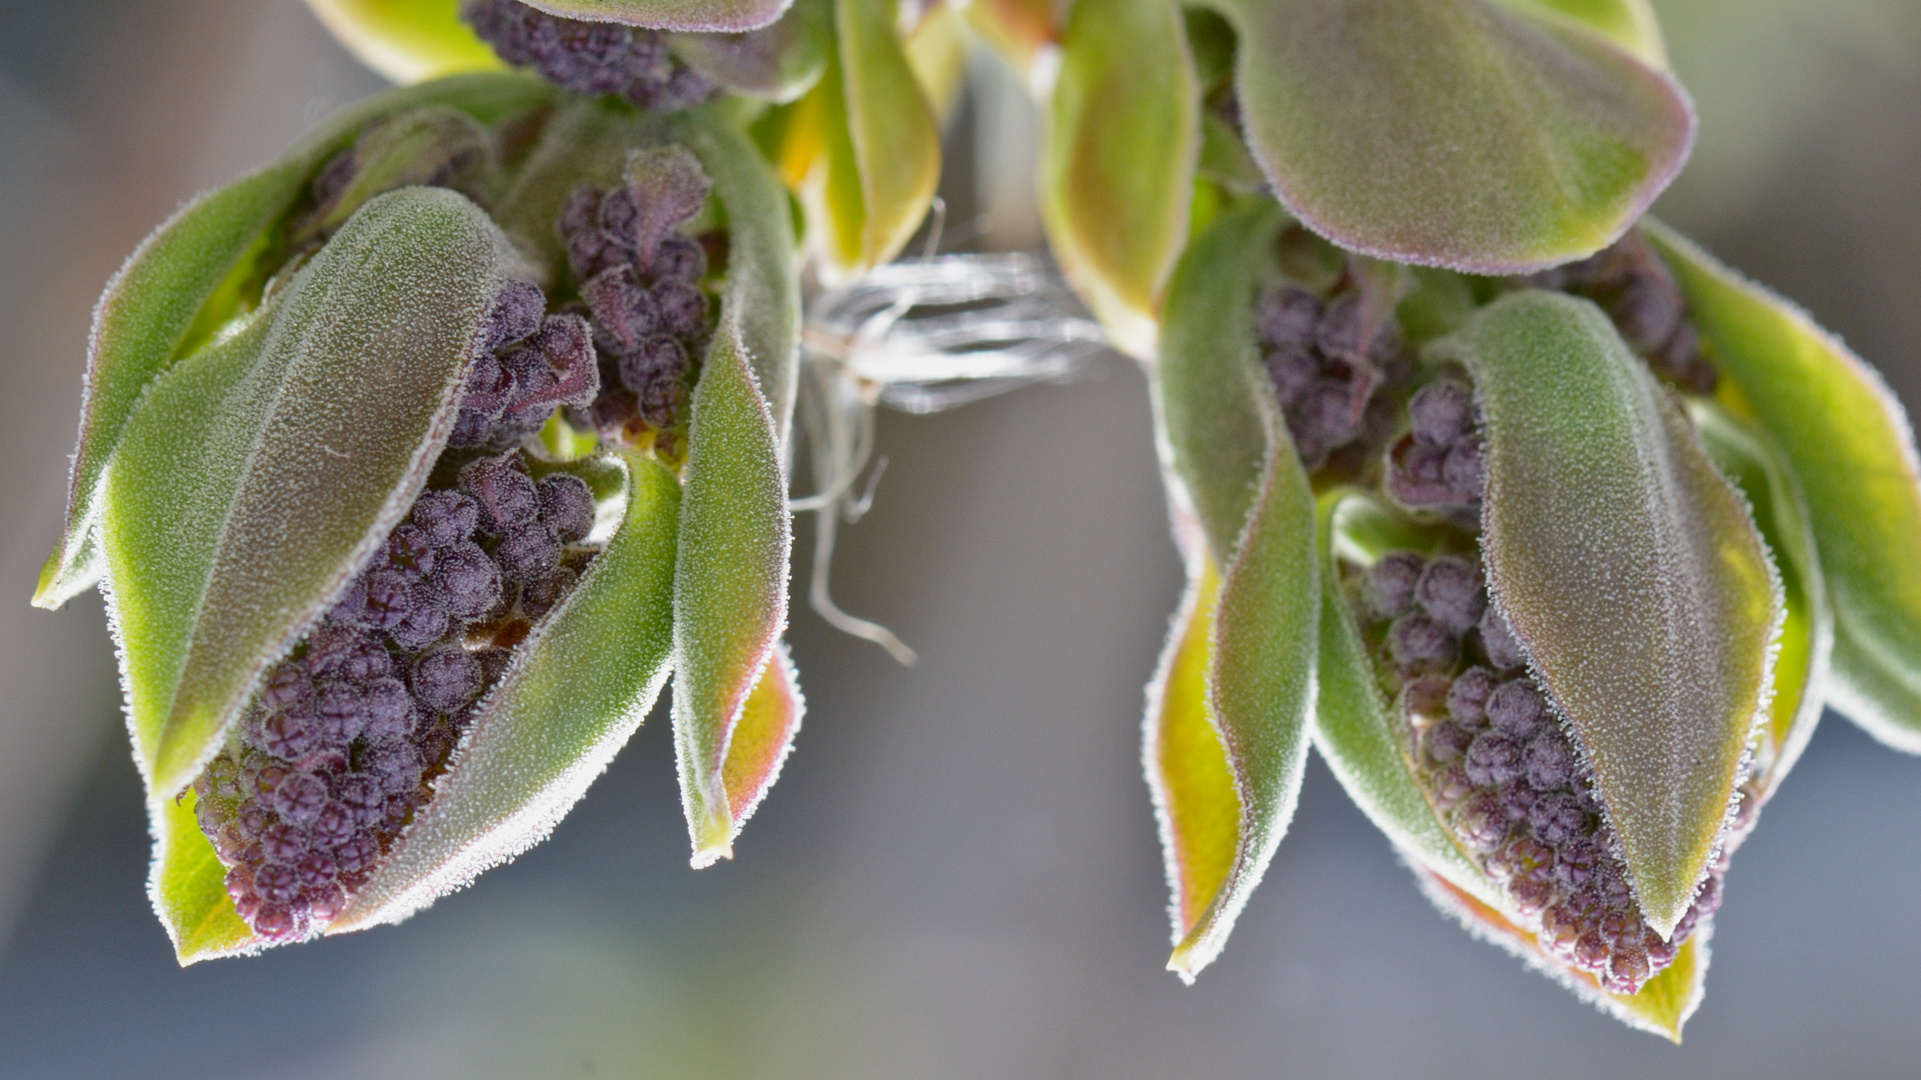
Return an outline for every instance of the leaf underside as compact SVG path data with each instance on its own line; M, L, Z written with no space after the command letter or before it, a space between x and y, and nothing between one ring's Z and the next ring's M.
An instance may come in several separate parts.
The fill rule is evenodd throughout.
M1781 599L1771 560L1742 500L1709 460L1688 423L1596 306L1561 294L1530 291L1509 295L1484 308L1451 347L1473 374L1485 422L1487 488L1482 539L1491 591L1590 766L1643 914L1654 929L1667 934L1687 908L1721 834L1744 746L1765 706Z
M773 23L787 10L793 0L521 0L530 6L562 17L594 21L618 22L655 29L691 31L740 32L755 30Z

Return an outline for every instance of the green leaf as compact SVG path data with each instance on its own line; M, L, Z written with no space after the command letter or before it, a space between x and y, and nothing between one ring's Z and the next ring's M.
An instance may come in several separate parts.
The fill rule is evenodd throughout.
M1210 629L1204 703L1232 774L1239 815L1234 857L1218 887L1178 942L1168 966L1189 980L1216 957L1282 838L1296 802L1305 760L1320 600L1312 493L1258 362L1252 304L1258 274L1280 220L1274 207L1258 203L1249 210L1223 215L1183 257L1168 291L1156 388L1176 507L1194 506L1207 551L1224 569Z
M1505 889L1487 878L1436 813L1417 780L1402 719L1384 696L1342 587L1337 559L1346 553L1356 565L1369 566L1390 549L1433 550L1432 538L1404 519L1351 489L1334 489L1318 499L1322 585L1317 689L1313 721L1313 742L1352 799L1411 862L1441 877L1485 906L1506 913ZM1356 550L1355 537L1366 539L1392 529L1384 544L1367 544L1365 554Z
M1680 1043L1683 1026L1703 1000L1711 923L1704 923L1680 946L1671 964L1646 982L1635 995L1607 993L1591 974L1563 966L1541 949L1534 935L1508 920L1506 916L1417 863L1415 869L1417 879L1436 906L1459 919L1471 933L1502 947L1574 992L1578 997L1632 1027Z
M806 710L793 663L783 643L775 647L749 695L729 742L722 770L722 782L728 797L728 806L736 832L752 814L778 778Z
M791 527L777 438L771 415L736 332L724 324L705 360L694 394L674 591L674 652L673 721L683 800L694 849L693 864L702 867L731 854L731 841L738 830L725 780L725 765L750 695L773 653L785 622Z
M976 35L1007 63L1029 85L1040 86L1045 84L1039 72L1041 57L1051 54L1061 38L1064 9L1069 6L1056 0L972 0L958 8Z
M1833 615L1800 487L1764 433L1745 424L1714 403L1698 399L1689 402L1689 414L1716 466L1740 489L1750 505L1755 523L1775 559L1783 591L1784 613L1773 672L1774 686L1766 719L1758 735L1754 768L1756 788L1763 803L1770 797L1805 748L1825 708L1834 635Z
M658 29L689 31L736 32L755 30L773 23L787 10L793 0L522 0L531 6L558 16L595 21L610 21Z
M1780 584L1744 501L1708 460L1692 428L1596 306L1561 294L1526 290L1490 303L1440 355L1462 360L1474 377L1485 423L1486 490L1482 542L1492 597L1506 615L1548 694L1585 753L1646 921L1665 936L1685 912L1719 842L1744 747L1768 703L1773 641L1781 616Z
M778 21L762 29L739 34L679 33L668 38L673 51L692 68L729 91L777 102L790 102L801 96L820 79L827 66L827 53L834 43L831 32L814 4L798 4L788 10Z
M1657 17L1648 0L1494 0L1504 6L1540 19L1565 22L1598 34L1625 50L1651 69L1667 70L1668 63L1665 46Z
M263 669L296 641L413 503L453 424L459 384L485 313L517 258L481 209L445 189L408 188L371 201L296 275L284 292L239 330L173 368L132 419L108 476L100 529L136 754L153 799L172 797L198 774Z
M1921 472L1907 415L1878 374L1798 308L1718 263L1692 243L1660 225L1650 225L1647 232L1674 269L1711 359L1722 375L1722 396L1732 413L1753 417L1780 452L1802 491L1834 612L1832 704L1879 740L1907 752L1921 752Z
M835 15L847 124L858 169L862 210L859 267L870 267L893 259L917 229L935 194L942 165L939 126L895 29L898 21L896 0L835 0Z
M293 209L321 164L349 145L366 125L381 117L425 104L447 104L488 125L550 101L554 91L537 81L511 74L458 77L382 94L333 116L275 164L189 203L145 240L111 281L96 308L64 538L42 572L34 603L54 608L94 584L103 570L94 533L107 466L148 386L174 362L201 345L213 331L258 301L263 259L285 258L272 241L271 230Z
M1387 3L1376 0L1213 0L1240 31L1238 96L1248 141L1284 204L1306 225L1344 247L1390 260L1484 273L1523 272L1587 255L1616 239L1678 172L1690 149L1695 119L1680 86L1583 28L1537 22L1476 0Z
M1148 687L1143 747L1144 769L1155 807L1170 894L1169 913L1176 947L1199 924L1229 878L1239 845L1242 807L1221 741L1208 712L1207 674L1212 655L1210 639L1218 601L1219 573L1203 551L1191 569L1186 594L1170 624L1169 635L1154 678Z
M353 176L290 238L294 247L333 232L372 197L406 186L427 185L452 188L471 193L483 186L498 163L493 134L468 114L444 105L428 104L388 116L368 128L352 149Z
M543 840L640 726L667 680L672 656L677 523L681 501L680 483L667 469L641 454L591 462L590 468L622 474L626 501L619 527L560 606L537 625L497 687L483 701L449 771L436 783L436 793L328 932L339 933L400 920Z
M235 910L225 884L226 868L201 830L195 814L195 793L190 789L175 797L158 799L149 809L155 841L149 884L149 897L175 948L177 960L183 966L209 959L257 951L262 945Z
M379 74L403 84L464 72L502 70L505 66L487 43L478 38L458 15L462 0L306 0L317 17L349 52Z
M1109 0L1076 5L1068 20L1051 101L1041 169L1041 205L1053 253L1117 345L1137 355L1147 356L1154 340L1153 322L1161 293L1185 244L1201 141L1200 90L1188 50L1181 11L1172 0Z

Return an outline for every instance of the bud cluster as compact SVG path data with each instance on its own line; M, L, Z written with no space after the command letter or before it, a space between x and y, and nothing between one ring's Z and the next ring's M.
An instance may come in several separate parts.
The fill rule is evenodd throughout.
M595 522L595 500L583 480L560 472L534 479L523 452L516 449L467 461L453 487L428 489L320 624L265 676L241 718L235 742L213 760L195 785L199 821L228 870L227 886L238 913L264 940L297 940L317 932L341 911L433 791L481 698L501 677L534 624L563 599L595 552L584 544ZM493 347L536 341L556 325L585 332L584 322L564 316L542 319L539 291L515 282L504 291L474 369L494 360ZM479 410L470 381L461 421ZM541 420L559 399L548 397L539 409Z
M1303 465L1312 472L1329 466L1343 475L1360 476L1367 472L1397 423L1398 389L1411 379L1412 365L1392 317L1371 320L1363 289L1351 284L1337 289L1328 300L1292 284L1268 289L1257 301L1256 316L1264 363Z
M483 328L483 340L464 383L457 423L448 443L453 447L508 448L537 432L558 406L590 404L600 390L600 375L588 322L576 314L545 315L546 299L538 287L523 281L510 281L498 296Z
M607 191L583 183L571 193L558 224L598 358L599 395L568 415L579 426L631 441L652 430L656 450L671 453L671 431L684 417L697 364L715 331L716 310L703 288L711 260L703 242L678 230L700 211L710 185L696 158L674 145L650 153L646 166L632 183Z
M1615 244L1586 259L1532 275L1527 282L1538 287L1562 291L1594 301L1607 313L1625 342L1648 362L1651 369L1685 392L1700 395L1712 394L1717 382L1717 372L1701 351L1699 334L1686 318L1686 301L1673 274L1640 231L1632 229Z
M1384 681L1396 694L1399 711L1406 721L1407 751L1432 805L1491 879L1504 886L1512 910L1533 928L1543 949L1575 969L1591 973L1611 992L1632 993L1672 961L1679 947L1718 905L1725 861L1717 863L1692 906L1666 942L1644 923L1593 788L1593 776L1525 667L1525 657L1488 593L1479 559L1395 551L1383 556L1361 581L1356 611L1370 640L1380 640Z
M683 109L699 104L716 94L716 86L673 56L661 32L612 21L577 20L555 16L513 0L464 0L460 15L507 63L534 68L544 77L570 91L588 95L620 95L646 109Z

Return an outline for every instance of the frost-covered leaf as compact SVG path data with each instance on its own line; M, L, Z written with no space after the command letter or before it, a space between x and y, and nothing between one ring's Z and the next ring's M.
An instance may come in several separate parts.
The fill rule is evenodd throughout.
M195 793L190 789L175 797L161 798L149 808L155 842L149 882L149 897L175 948L177 960L183 965L251 951L261 946L253 932L237 914L225 884L226 868L201 830L195 814Z
M193 779L265 666L294 643L413 502L452 426L457 388L488 305L518 260L481 209L445 189L408 188L369 202L249 324L173 368L134 416L108 475L100 529L137 757L153 798L171 797Z
M593 21L610 21L657 29L718 32L742 32L762 28L776 21L794 0L521 0L536 8L563 17Z
M1833 617L1800 486L1762 432L1749 427L1715 404L1693 400L1688 409L1704 446L1722 472L1740 489L1750 505L1756 526L1774 557L1782 587L1784 612L1773 671L1774 686L1768 713L1756 744L1756 788L1765 803L1804 750L1826 704L1833 639Z
M143 242L109 284L96 308L65 536L42 572L34 603L53 608L92 585L102 571L94 532L102 483L110 459L149 384L179 358L188 354L239 312L257 303L263 274L284 251L277 251L271 231L298 201L321 164L351 143L361 130L376 119L422 105L444 104L488 125L548 102L554 91L534 80L512 75L461 76L382 94L339 113L306 137L276 163L189 203Z
M1528 290L1489 304L1442 352L1465 363L1474 377L1485 423L1486 490L1482 541L1491 591L1591 766L1635 894L1649 925L1666 935L1684 913L1720 839L1743 749L1765 706L1781 598L1771 560L1743 501L1708 459L1690 425L1596 306L1561 294Z
M586 467L625 471L625 508L620 526L568 596L519 649L503 680L484 701L432 799L421 809L392 852L328 930L332 934L399 920L542 840L600 775L648 714L669 676L673 639L676 538L681 495L678 479L649 457L623 454L616 464L603 459Z
M1051 101L1041 169L1041 204L1053 253L1117 345L1137 355L1147 355L1154 343L1153 319L1162 291L1186 241L1200 139L1200 92L1187 45L1181 12L1173 0L1112 0L1076 5L1067 25Z
M1672 963L1647 981L1635 995L1605 992L1592 975L1568 969L1543 954L1535 937L1508 920L1506 916L1418 864L1414 869L1424 891L1437 906L1458 918L1470 932L1522 958L1530 966L1568 987L1579 997L1630 1026L1680 1043L1683 1026L1702 1002L1709 952L1710 925L1703 925L1680 946Z
M1678 172L1690 149L1695 119L1680 86L1585 28L1536 20L1475 0L1213 0L1240 32L1237 85L1246 137L1281 199L1301 221L1344 247L1390 260L1487 273L1524 271L1584 256L1616 239Z
M750 696L784 629L791 528L775 426L743 345L733 327L724 324L707 356L694 393L674 590L674 652L673 721L683 800L698 867L729 856L736 825L723 769Z
M824 72L833 38L821 11L813 4L797 4L770 26L744 33L681 33L668 38L675 53L696 71L729 91L777 102L791 102L812 87Z
M1225 216L1197 240L1174 273L1163 318L1157 389L1177 504L1190 492L1208 552L1224 569L1211 627L1205 678L1206 711L1225 752L1240 807L1235 852L1223 880L1175 947L1168 966L1189 980L1217 956L1286 829L1295 805L1304 762L1313 683L1320 596L1312 493L1271 395L1262 384L1251 314L1257 272L1280 220L1270 203Z
M337 40L362 63L397 83L410 83L461 72L501 70L505 66L459 17L461 0L307 0L309 6Z
M1350 489L1335 489L1318 499L1323 586L1313 736L1315 745L1352 799L1414 864L1443 878L1484 905L1497 909L1506 907L1503 887L1489 880L1441 821L1418 782L1393 704L1385 700L1353 615L1342 593L1336 560L1344 547L1359 565L1370 565L1389 549L1428 550L1429 537Z
M1835 706L1880 740L1899 749L1921 753L1921 469L1907 415L1878 374L1797 307L1727 269L1684 238L1656 224L1648 232L1674 270L1711 359L1722 375L1723 396L1732 412L1753 417L1779 450L1802 492L1834 613L1835 631L1831 693Z
M1648 0L1494 0L1502 5L1541 19L1562 20L1601 35L1652 68L1664 70L1669 66L1665 46L1657 17Z
M445 105L429 104L385 117L357 140L352 150L352 175L293 237L295 243L331 233L374 196L406 186L425 185L474 190L483 185L496 164L493 134L468 114Z

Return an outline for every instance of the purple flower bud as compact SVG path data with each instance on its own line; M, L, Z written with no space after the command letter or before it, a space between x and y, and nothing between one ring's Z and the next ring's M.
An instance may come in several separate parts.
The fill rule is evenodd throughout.
M450 615L455 618L473 618L485 613L502 600L502 580L499 569L480 547L470 542L462 542L440 552L437 559L434 581Z
M386 630L396 626L407 614L411 607L413 584L407 575L401 571L383 568L373 570L365 576L365 588L363 604L357 622L366 628Z
M539 329L546 306L545 296L535 283L510 279L503 285L487 315L483 331L483 349L489 351L527 338Z
M708 264L705 250L699 241L681 234L669 234L660 241L649 269L651 277L656 281L673 280L696 286L706 275Z
M620 355L632 353L649 337L655 333L659 320L652 294L641 286L631 265L623 264L608 269L582 285L580 292L592 312L594 339L611 352Z
M299 709L311 703L313 692L312 683L307 673L300 665L290 662L283 662L272 669L263 681L259 694L259 699L262 706L270 710L279 709Z
M1445 450L1470 434L1473 426L1474 410L1471 388L1454 379L1440 379L1426 385L1414 394L1408 405L1412 436L1426 445Z
M476 500L481 508L481 524L487 531L498 534L534 518L538 511L538 501L535 487L517 453L507 453L497 457L483 458L470 463L461 470L459 480L461 490Z
M1437 767L1451 764L1463 758L1474 739L1474 735L1456 723L1448 721L1436 725L1426 732L1422 740L1422 750L1428 762Z
M353 811L341 802L329 800L317 814L310 829L312 839L318 847L330 849L345 841L353 834L356 824Z
M361 827L369 827L380 821L385 795L376 779L365 774L355 773L343 778L338 785L339 802L349 813L354 824Z
M1573 755L1563 735L1550 727L1536 735L1528 742L1524 757L1529 782L1538 789L1549 790L1565 786L1572 777L1575 766Z
M1506 619L1495 604L1489 604L1483 613L1479 626L1483 647L1491 664L1498 669L1506 670L1524 667L1526 663L1526 656Z
M660 328L663 332L684 340L698 337L706 330L707 312L707 298L695 287L679 280L664 280L652 287L650 291Z
M414 589L412 606L396 626L389 628L388 633L398 647L410 651L416 651L426 648L446 635L452 627L450 613L442 602L443 596L438 586L432 583L419 583Z
M1416 586L1425 569L1425 559L1417 553L1408 551L1392 551L1385 555L1369 570L1365 588L1365 598L1373 612L1383 618L1393 618L1405 613L1413 603Z
M294 866L297 877L303 890L320 888L332 884L337 874L336 862L331 855L323 851L312 851L303 856Z
M1276 349L1266 352L1265 365L1278 399L1284 408L1294 408L1300 405L1321 374L1322 368L1318 359L1304 349Z
M1318 297L1306 290L1290 286L1282 286L1263 294L1257 306L1256 318L1259 335L1263 343L1278 350L1296 355L1306 355L1314 343L1317 327L1322 317L1322 304Z
M1528 819L1528 826L1533 836L1541 842L1557 848L1564 848L1587 833L1591 824L1587 813L1573 796L1563 792L1549 792L1538 798ZM1593 863L1593 858L1582 849L1564 852L1564 861L1584 870Z
M289 760L300 757L316 747L323 731L312 716L284 711L271 714L261 724L258 745L270 754Z
M662 240L679 225L696 215L705 202L712 183L699 160L689 149L678 144L666 144L638 150L630 160L628 168L629 184L641 213L635 224L635 247L638 265L643 272L652 272L652 262Z
M1498 794L1484 790L1472 794L1455 812L1455 822L1457 833L1464 844L1472 850L1485 853L1495 850L1505 838L1508 826Z
M279 905L289 904L298 896L300 884L297 872L291 865L271 861L254 871L254 890L266 904Z
M333 853L339 872L343 874L357 873L368 868L378 856L378 845L371 834L363 829L335 848Z
M391 670L391 660L383 646L375 639L362 631L346 627L324 626L309 635L305 663L310 673L316 678L336 677L357 680L365 680L388 674Z
M1469 731L1478 730L1486 725L1485 705L1488 697L1495 684L1494 676L1486 668L1475 666L1469 668L1454 680L1447 697L1447 706L1450 717Z
M344 744L359 736L367 722L366 701L360 684L346 680L328 682L318 690L315 709L316 724L321 735L331 742Z
M561 552L559 543L550 529L536 519L512 529L501 540L494 553L494 558L504 576L510 580L520 582L530 581L549 573L558 566Z
M1478 786L1500 785L1518 777L1522 774L1522 745L1496 731L1484 731L1476 737L1465 758L1464 767L1469 780Z
M294 773L278 786L273 795L273 807L286 822L303 827L311 824L327 801L327 786L316 777L303 773Z
M1444 470L1447 453L1407 435L1396 441L1389 451L1385 490L1394 500L1411 509L1448 509L1464 506L1468 503L1447 483Z
M431 574L433 567L434 542L431 536L417 525L402 523L388 539L387 554L389 565L397 569L421 576Z
M372 740L407 734L413 726L415 715L413 700L406 687L399 679L388 677L370 683L365 690L365 736Z
M1477 563L1451 556L1430 560L1415 588L1415 598L1425 612L1457 634L1463 634L1477 624L1486 604L1486 591L1480 568Z
M565 473L554 473L542 478L537 485L541 519L562 543L575 543L586 537L593 527L596 509L591 491L582 479Z
M452 711L472 700L481 690L482 671L480 663L461 648L446 647L433 650L425 654L415 663L411 674L413 694L422 704L436 711Z
M305 830L285 822L277 822L264 830L259 841L262 855L270 861L281 863L292 863L309 849L309 837Z
M610 190L600 201L597 214L597 226L609 241L629 252L635 251L639 245L638 231L641 212L636 193L626 186Z
M479 521L479 505L473 499L456 491L446 490L431 490L423 494L416 502L411 513L411 521L422 530L435 547L446 547L471 539Z
M1404 673L1449 672L1458 662L1460 651L1459 639L1440 623L1422 614L1406 614L1395 620L1389 629L1387 638L1390 655Z
M1481 447L1472 436L1453 445L1447 452L1441 467L1442 482L1453 494L1458 505L1466 505L1480 499L1484 491L1485 477Z
M513 380L505 364L495 355L483 353L475 357L468 369L462 389L461 406L464 411L470 412L490 421L500 417L510 402L514 388Z
M1502 733L1518 739L1527 739L1542 727L1548 719L1545 702L1530 678L1522 677L1505 682L1494 688L1486 702L1486 710L1490 723Z

